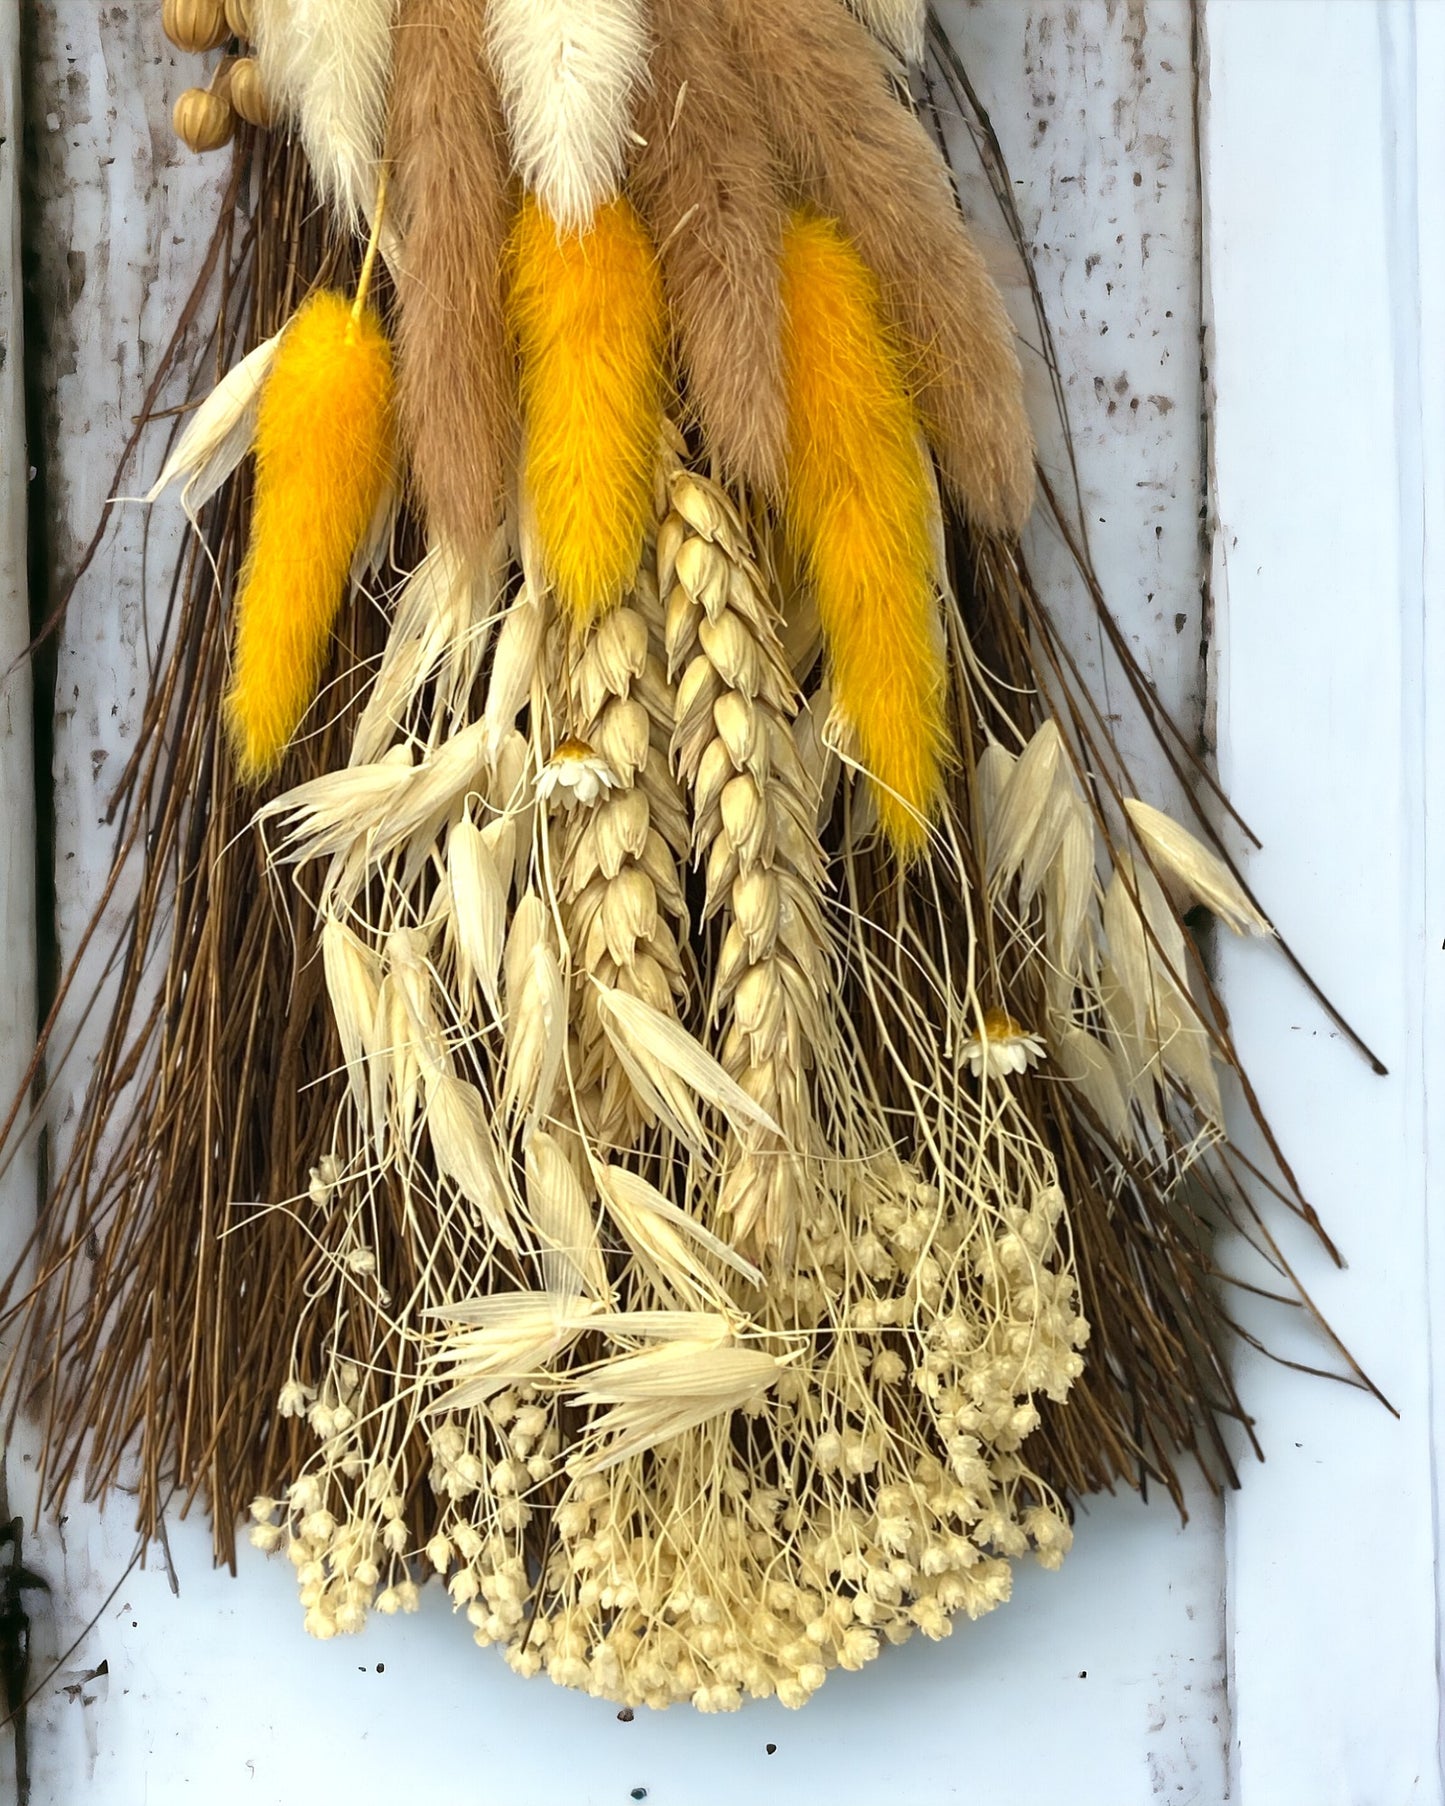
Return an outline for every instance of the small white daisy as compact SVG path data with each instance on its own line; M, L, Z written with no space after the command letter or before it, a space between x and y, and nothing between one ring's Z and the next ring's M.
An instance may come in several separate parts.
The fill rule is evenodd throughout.
M574 736L569 736L558 744L542 771L538 781L538 796L548 800L555 798L566 810L578 805L591 806L605 791L617 787L617 777L605 760L586 742Z
M1045 1044L1037 1034L1027 1031L1003 1010L995 1009L985 1013L979 1033L963 1044L962 1053L974 1077L1001 1077L1021 1074L1046 1056Z

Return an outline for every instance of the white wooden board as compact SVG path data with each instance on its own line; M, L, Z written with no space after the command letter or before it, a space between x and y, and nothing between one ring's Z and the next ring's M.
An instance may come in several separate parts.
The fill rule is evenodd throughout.
M29 464L25 417L20 209L21 106L19 12L0 12L0 800L0 1003L0 1094L8 1099L22 1083L34 1038L36 1010L35 868L36 863L30 670L23 657L29 638L27 497ZM33 1218L37 1188L33 1148L27 1145L0 1183L0 1222L17 1227ZM12 1783L13 1738L0 1745L0 1788Z
M1392 1070L1374 1078L1265 948L1228 949L1226 976L1237 1030L1271 1113L1350 1262L1339 1274L1302 1238L1288 1242L1308 1286L1402 1415L1397 1423L1370 1400L1241 1358L1270 1458L1228 1507L1234 1777L1245 1806L1368 1806L1442 1799L1436 1578L1439 1423L1433 1420L1441 1267L1427 1211L1438 1206L1442 921L1440 880L1441 714L1441 602L1442 253L1445 243L1439 96L1445 77L1445 20L1438 5L1214 0L1207 10L1211 99L1206 133L1218 488L1217 577L1221 611L1220 758L1224 779L1266 843L1253 868L1278 920Z

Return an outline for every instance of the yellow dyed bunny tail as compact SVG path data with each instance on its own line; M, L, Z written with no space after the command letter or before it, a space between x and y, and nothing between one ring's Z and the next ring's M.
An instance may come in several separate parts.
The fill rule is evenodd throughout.
M239 772L247 782L261 782L275 771L317 691L329 639L356 551L374 518L393 467L392 361L389 344L375 313L363 309L357 318L345 296L323 290L306 302L286 331L260 402L256 443L257 466L252 535L238 600L233 675L226 701L226 719Z
M662 365L666 329L662 289L652 246L631 204L621 198L599 208L584 233L560 231L536 200L528 196L513 232L509 251L511 320L521 360L521 389L526 436L525 480L548 575L571 618L582 625L616 602L637 572L654 504L654 479L660 432Z
M940 795L945 733L945 674L934 584L929 489L918 424L897 356L882 323L876 280L835 223L800 214L789 225L784 248L785 360L789 415L787 524L814 590L825 635L837 708L854 729L859 757L874 781L880 822L899 855L908 859L921 852Z

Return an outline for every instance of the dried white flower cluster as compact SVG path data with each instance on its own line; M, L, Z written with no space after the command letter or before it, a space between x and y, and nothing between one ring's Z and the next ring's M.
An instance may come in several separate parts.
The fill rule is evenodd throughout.
M556 1414L563 1376L550 1373L441 1418L429 1436L437 1528L423 1550L407 1549L402 1498L375 1469L357 1469L359 1374L346 1363L317 1399L288 1388L322 1442L321 1461L278 1502L257 1501L255 1543L288 1548L314 1635L359 1630L368 1612L415 1609L413 1570L438 1573L481 1644L501 1644L512 1666L631 1705L688 1701L703 1711L734 1709L748 1695L801 1705L834 1667L855 1668L917 1631L943 1638L960 1612L975 1618L1009 1598L1011 1560L1029 1553L1057 1567L1072 1536L1059 1506L1019 1453L1038 1418L1034 1395L1063 1399L1079 1371L1086 1332L1058 1235L1063 1199L1046 1185L1023 1207L951 1209L917 1175L883 1162L862 1182L833 1172L818 1192L819 1221L803 1226L791 1283L779 1283L765 1315L794 1329L753 1330L779 1352L773 1384L739 1410L711 1416L642 1452L603 1466L576 1456L564 1467ZM545 1574L529 1565L526 1532L539 1511L551 1525Z
M1130 1049L1184 1020L1183 954L1155 878L1121 854L1108 890L1096 879L1094 827L1054 729L1013 755L989 747L978 770L989 896L959 868L957 947L977 945L976 907L1046 946L1053 976L1037 1032L991 1000L909 921L904 886L890 923L834 890L818 823L842 809L851 842L869 833L868 792L845 778L848 736L818 686L816 622L781 613L778 560L721 490L667 454L646 566L620 605L587 623L559 615L522 529L520 592L436 549L402 595L352 767L269 807L289 824L280 858L329 860L319 894L326 976L349 1082L346 1105L308 1187L317 1257L281 1410L315 1435L316 1453L255 1507L254 1542L294 1562L309 1629L322 1638L359 1629L371 1611L411 1610L428 1575L514 1667L622 1702L726 1710L755 1695L801 1705L835 1667L854 1669L918 1631L934 1639L1007 1599L1016 1558L1057 1566L1071 1542L1064 1510L1025 1455L1044 1401L1065 1401L1087 1342L1058 1172L1020 1100L1035 1063L1080 1082L1103 1119L1147 1128L1163 1070L1204 1099L1209 1068L1198 1018L1159 1065L1135 1075ZM1230 901L1229 877L1148 816L1136 817L1143 841L1197 892Z
M557 1540L527 1638L506 1640L513 1665L627 1704L688 1701L703 1711L734 1710L747 1695L801 1706L834 1667L854 1669L916 1632L943 1638L960 1612L974 1619L1009 1598L1011 1559L1032 1552L1049 1568L1059 1565L1072 1537L1061 1508L1018 1452L1038 1420L1035 1392L1062 1400L1083 1365L1078 1351L1088 1334L1057 1238L1062 1200L1053 1188L994 1220L944 1209L937 1189L899 1171L886 1192L877 1178L857 1185L826 1237L803 1231L789 1310L783 1285L768 1317L818 1325L763 1399L729 1421L714 1421L608 1470L575 1478L552 1517Z

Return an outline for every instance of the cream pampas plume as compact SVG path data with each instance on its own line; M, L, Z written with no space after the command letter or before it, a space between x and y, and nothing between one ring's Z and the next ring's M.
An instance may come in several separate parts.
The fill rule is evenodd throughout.
M396 0L253 0L255 42L262 87L273 105L290 116L298 126L311 167L323 192L354 231L374 209L386 114Z
M653 0L656 41L649 84L639 99L632 191L658 250L693 410L726 475L774 492L781 479L786 428L780 361L779 260L785 213L772 157L760 118L739 68L693 0Z
M927 18L927 9L924 0L849 0L851 9L873 33L910 63L917 64L923 61Z
M771 132L788 157L794 177L820 209L835 216L880 281L885 307L907 343L920 410L947 482L974 526L987 531L1016 532L1028 514L1033 495L1033 451L1012 327L1002 300L959 216L945 166L923 128L891 94L878 50L862 25L831 0L710 0L727 24L732 41L752 76Z
M497 93L484 57L485 0L404 0L397 37L388 135L393 157L392 195L404 242L395 274L398 302L398 414L417 494L432 530L466 553L478 552L489 542L500 517L515 446L515 383L503 309L501 266L509 223L508 156Z
M640 0L488 0L488 45L510 128L515 162L527 185L559 228L584 231L597 208L617 195L625 162L634 94L646 78L647 37Z

